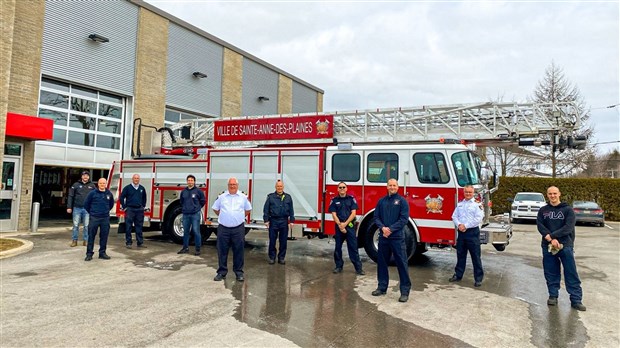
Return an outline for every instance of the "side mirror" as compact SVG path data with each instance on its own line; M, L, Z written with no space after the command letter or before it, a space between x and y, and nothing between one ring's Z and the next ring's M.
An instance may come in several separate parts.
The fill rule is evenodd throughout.
M513 198L507 198L507 201L512 202L510 203L514 202L514 199Z

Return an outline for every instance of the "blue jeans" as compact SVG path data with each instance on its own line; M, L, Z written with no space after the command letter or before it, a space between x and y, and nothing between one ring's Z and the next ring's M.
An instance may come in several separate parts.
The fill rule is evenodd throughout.
M567 292L569 292L571 304L582 303L582 293L581 282L578 275L575 260L573 247L565 247L554 256L548 250L546 246L542 246L543 264L544 275L546 280L548 291L550 297L558 297L559 293L561 278L561 264L564 270L564 278Z
M74 207L72 211L73 227L72 240L77 241L79 236L79 225L81 221L83 224L83 240L88 241L88 235L89 215L84 208Z
M126 241L126 245L132 245L132 226L135 226L135 230L137 245L139 246L143 244L143 234L144 212L144 208L137 208L127 207L125 214L125 219L126 227L125 231Z
M269 240L268 253L269 259L274 260L276 256L276 238L279 242L279 250L277 255L279 260L284 260L286 255L287 247L288 225L288 219L271 219L269 225Z
M228 272L227 263L229 250L232 246L233 256L233 270L237 277L243 276L245 233L245 227L243 223L241 225L231 228L219 225L217 229L217 242L216 242L218 254L218 268L217 273L223 276L226 276Z
M482 282L484 275L481 259L480 232L479 227L467 229L466 232L458 232L457 243L456 250L457 248L457 263L455 269L455 275L458 279L462 279L466 266L466 260L468 251L471 256L474 274L474 280L477 282Z
M400 291L401 295L409 295L411 287L411 281L408 272L408 262L404 237L396 239L397 238L389 238L379 237L377 268L378 276L378 290L385 292L387 289L389 281L388 264L393 253L393 255L398 270L400 282Z
M106 253L108 237L109 233L110 227L109 217L91 217L88 227L89 231L88 238L87 250L86 255L92 256L94 253L94 241L97 234L97 230L100 229L100 241L99 256Z
M342 253L342 247L345 240L346 240L349 257L355 268L356 272L362 271L362 264L360 260L357 243L357 239L354 228L346 226L347 233L342 233L337 225L335 226L336 232L334 237L336 242L334 253L334 260L337 268L343 268L344 264Z
M189 248L190 232L190 228L194 236L194 240L196 251L200 251L201 246L202 244L200 230L200 222L201 210L193 214L183 214L182 222L184 231L183 240L183 248Z

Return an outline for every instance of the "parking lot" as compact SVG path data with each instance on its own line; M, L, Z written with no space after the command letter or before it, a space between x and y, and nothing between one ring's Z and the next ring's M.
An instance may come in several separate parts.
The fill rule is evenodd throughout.
M606 227L578 226L575 253L584 292L585 313L572 310L566 292L562 288L559 307L546 307L547 294L541 263L539 235L534 224L514 224L514 238L504 253L483 245L483 263L486 273L482 287L474 288L470 261L462 283L449 283L456 259L455 251L432 250L413 261L409 268L414 286L408 303L398 303L397 270L390 268L391 283L387 296L374 297L369 294L376 288L376 266L361 250L366 276L356 276L351 263L345 263L345 272L333 275L333 244L327 239L302 239L290 241L286 265L268 265L266 254L267 239L263 232L251 232L246 236L245 282L238 282L230 276L223 282L213 282L217 261L214 238L206 242L201 256L177 255L179 247L155 232L147 233L146 250L124 249L124 235L111 234L108 253L113 259L83 262L85 247L69 248L70 234L69 229L55 229L39 235L24 235L20 237L34 242L34 249L28 253L1 261L2 299L2 323L1 346L201 346L228 347L244 346L361 347L400 347L409 346L442 347L619 347L620 310L619 299L620 240L618 223L608 223Z

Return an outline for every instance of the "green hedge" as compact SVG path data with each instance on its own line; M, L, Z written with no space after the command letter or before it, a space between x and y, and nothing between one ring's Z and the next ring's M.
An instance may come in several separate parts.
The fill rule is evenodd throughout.
M509 213L511 205L508 199L513 198L517 192L539 192L546 196L546 189L550 186L557 186L561 193L561 200L569 204L576 200L596 201L605 211L605 220L620 221L620 180L607 178L584 179L570 178L540 178L518 177L501 177L499 188L492 196L494 214Z

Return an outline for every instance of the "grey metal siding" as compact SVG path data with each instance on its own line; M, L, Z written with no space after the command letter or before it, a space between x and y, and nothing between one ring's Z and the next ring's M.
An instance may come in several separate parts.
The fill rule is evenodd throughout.
M272 70L249 59L244 57L243 62L242 91L242 115L268 115L277 114L278 96L278 84L279 74ZM258 101L260 96L269 98L269 101Z
M292 113L300 113L317 112L317 92L293 80L292 91Z
M136 45L139 7L126 1L46 1L42 51L42 74L61 78L73 82L128 95L133 95L134 85ZM94 42L87 37L91 34L97 34L110 39L107 43Z
M170 22L169 29L166 102L168 106L200 114L214 116L221 116L223 50L222 46L176 24ZM193 71L207 74L207 78L197 78L192 75Z

